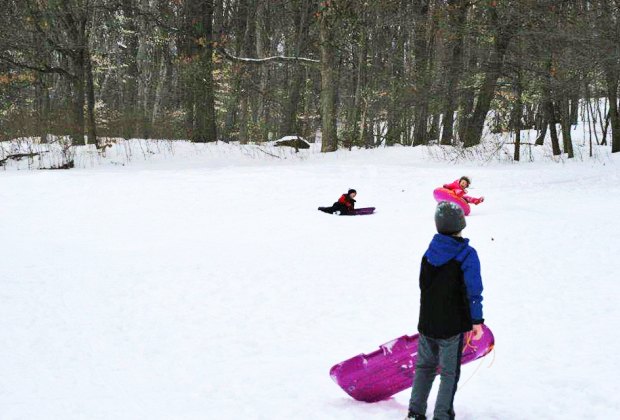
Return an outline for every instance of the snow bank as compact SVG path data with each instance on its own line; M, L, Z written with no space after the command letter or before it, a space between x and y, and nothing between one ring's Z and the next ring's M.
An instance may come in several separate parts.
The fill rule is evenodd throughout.
M51 144L40 144L37 138L22 138L7 142L0 142L0 169L10 170L43 169L55 169L71 161L76 168L88 169L115 166L166 166L183 165L197 166L212 165L216 166L258 164L275 161L340 161L344 159L366 159L368 155L380 159L383 155L398 160L405 159L427 160L455 164L467 162L483 165L499 163L507 164L513 163L514 147L514 133L493 134L487 130L483 141L480 145L468 148L433 145L422 147L406 147L398 145L390 148L342 150L327 154L320 153L321 142L309 143L301 137L289 136L273 141L260 144L217 143L199 144L178 140L155 140L135 139L127 140L116 138L102 139L107 145L104 152L97 151L93 145L80 147L67 147L67 138L51 137ZM544 146L534 146L537 135L536 130L522 130L521 163L585 161L596 163L605 163L611 159L611 146L596 146L596 139L602 139L601 127L596 127L596 134L591 134L586 125L581 122L573 127L574 159L568 159L566 155L553 156L548 137ZM282 142L296 140L308 145L308 149L289 147L279 147ZM18 160L6 158L16 154L26 155Z

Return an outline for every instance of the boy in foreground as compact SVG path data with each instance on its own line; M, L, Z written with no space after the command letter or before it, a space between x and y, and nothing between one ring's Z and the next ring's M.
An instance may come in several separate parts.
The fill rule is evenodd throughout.
M460 207L451 202L440 202L436 208L435 221L438 233L433 238L422 260L419 282L421 292L418 330L420 334L415 375L407 420L426 420L427 400L439 366L441 380L434 411L434 420L446 420L455 418L453 405L460 374L461 359L465 334L471 332L473 341L480 339L483 333L482 294L483 289L480 272L480 263L476 250L469 245L469 240L462 237L461 232L466 226L464 214Z

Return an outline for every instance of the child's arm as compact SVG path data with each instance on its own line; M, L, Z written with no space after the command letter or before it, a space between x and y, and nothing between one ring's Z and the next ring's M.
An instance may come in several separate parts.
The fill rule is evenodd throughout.
M465 195L462 196L462 197L466 202L471 203L477 205L483 202L484 201L484 197L477 198Z
M466 192L466 191L462 189L458 180L457 180L452 183L443 185L443 187L450 190L456 195L460 197L467 193Z
M444 184L443 187L444 188L452 190L461 189L460 184L458 180L448 184Z
M466 285L472 320L472 324L482 324L484 321L483 317L482 304L483 296L482 298L483 287L481 277L480 262L476 251L472 248L470 248L470 252L465 257L461 265L464 275L465 285Z

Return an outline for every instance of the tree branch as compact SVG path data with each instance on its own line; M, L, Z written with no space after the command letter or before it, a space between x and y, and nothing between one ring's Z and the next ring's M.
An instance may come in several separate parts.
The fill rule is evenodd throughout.
M261 58L254 58L238 57L231 54L224 48L220 47L215 50L229 60L242 63L256 65L260 65L274 63L294 63L309 66L318 66L321 62L318 60L301 57L296 57L276 56Z
M7 155L4 159L0 159L0 166L4 166L9 159L12 159L18 161L26 157L30 158L41 155L39 154L41 153L36 153L32 152L34 153L20 153Z
M182 32L180 29L164 21L157 13L146 10L141 7L122 4L120 1L115 1L109 0L103 4L97 4L93 5L94 9L104 10L108 12L114 13L120 10L127 11L131 11L135 13L134 17L142 16L148 21L155 23L155 25L168 31L175 33Z
M73 74L60 67L55 67L44 65L41 67L39 67L16 61L11 58L4 55L0 55L0 61L4 61L15 66L35 71L42 73L47 73L60 74L72 79L74 76Z
M32 8L30 3L28 3L29 13L32 20L37 33L44 38L47 43L51 46L54 51L57 51L64 55L75 57L75 51L70 48L62 46L59 41L53 38L48 31L46 31L41 27L39 19L43 16L40 10ZM62 22L62 17L60 17L60 18Z

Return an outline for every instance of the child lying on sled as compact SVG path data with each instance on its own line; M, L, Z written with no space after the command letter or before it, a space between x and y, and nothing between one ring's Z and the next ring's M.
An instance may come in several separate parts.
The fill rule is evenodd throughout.
M347 193L342 195L337 202L336 202L330 207L319 207L318 210L331 214L336 213L342 215L351 215L355 213L355 204L356 190L350 188Z

